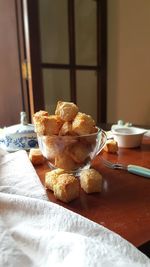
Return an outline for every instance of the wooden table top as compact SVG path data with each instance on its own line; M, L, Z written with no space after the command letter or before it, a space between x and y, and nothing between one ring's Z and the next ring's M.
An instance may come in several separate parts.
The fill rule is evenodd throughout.
M47 193L49 200L58 204L83 216L99 224L100 224L117 233L137 247L145 243L150 240L150 179L135 175L123 170L116 170L110 169L104 166L101 160L101 152L93 162L92 166L101 173L103 177L103 188L101 193L87 194L81 189L80 196L79 198L67 204L55 199L54 195L51 191L47 191ZM128 164L134 164L149 168L150 168L150 138L145 136L141 147L132 149L119 148L118 154L103 153L103 157L110 161ZM44 180L45 172L50 170L47 164L35 167L42 183L44 184Z

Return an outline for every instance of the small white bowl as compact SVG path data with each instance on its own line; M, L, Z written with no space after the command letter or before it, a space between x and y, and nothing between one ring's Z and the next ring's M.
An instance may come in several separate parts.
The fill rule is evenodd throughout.
M143 136L146 132L147 130L135 127L124 127L126 126L119 127L118 125L118 128L112 129L112 133L114 138L117 142L119 147L131 148L138 147L141 145Z

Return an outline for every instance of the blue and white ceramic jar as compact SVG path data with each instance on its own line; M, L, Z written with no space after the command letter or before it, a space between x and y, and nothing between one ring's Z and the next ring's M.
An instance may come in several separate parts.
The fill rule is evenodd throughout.
M21 123L19 124L4 128L1 135L0 136L0 147L8 151L9 152L13 152L21 149L28 150L32 148L34 148L38 146L37 137L35 132L34 131L34 125L32 124L28 124L27 117L25 112L21 112L20 115L20 121Z

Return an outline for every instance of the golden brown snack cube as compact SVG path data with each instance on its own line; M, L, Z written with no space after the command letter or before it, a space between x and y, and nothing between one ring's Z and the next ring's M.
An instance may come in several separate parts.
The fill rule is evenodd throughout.
M59 175L64 173L65 171L63 169L57 168L59 169L55 169L50 171L45 174L45 186L46 188L52 190L53 192L54 188L54 184L55 186L58 180Z
M42 153L39 148L32 148L31 150L30 148L29 157L29 158L33 165L37 165L42 164L44 163L45 159Z
M61 136L68 135L75 135L75 134L72 129L72 123L70 122L64 122L64 123L61 128L59 132L60 137Z
M79 197L79 183L78 179L73 176L74 175L64 173L64 174L59 175L59 178L57 182L54 186L54 196L58 199L66 203L67 203Z
M60 118L64 121L72 121L78 112L78 108L77 105L71 102L68 102L58 101L55 112L56 115L60 116Z
M41 138L41 144L43 153L46 158L50 160L51 159L55 159L56 156L60 153L62 148L59 143L59 139L58 136L44 136L40 137L39 139L40 142L40 138Z
M80 142L78 142L76 143L70 147L69 151L68 152L68 153L75 162L79 163L83 163L87 158L89 156L90 148L89 146Z
M55 157L55 165L56 167L64 169L68 171L75 170L77 167L78 166L76 162L65 152L61 153Z
M102 188L102 176L99 172L94 169L86 169L88 170L83 170L80 174L80 184L82 189L87 193L101 192Z
M35 120L42 116L49 116L49 113L48 112L44 110L41 110L37 112L33 115L33 119L35 119Z
M107 140L105 145L103 149L105 152L112 153L116 153L118 150L118 145L117 141L113 140L114 139L111 139Z
M74 119L72 123L72 128L73 132L74 132L79 135L83 135L90 134L93 130L94 125L95 127L95 122L90 115L88 115L84 113L78 112L78 113Z
M35 129L35 132L38 132L36 133L40 132L41 128L41 117L45 116L43 117L49 116L48 112L43 110L41 110L37 112L33 115L33 121Z
M56 115L50 115L48 116L42 116L38 118L38 122L39 123L35 124L35 129L38 135L58 135L60 129L63 123L61 119Z

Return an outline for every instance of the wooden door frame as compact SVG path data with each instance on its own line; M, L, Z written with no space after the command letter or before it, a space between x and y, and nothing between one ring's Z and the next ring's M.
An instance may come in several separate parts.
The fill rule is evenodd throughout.
M41 66L41 51L40 47L41 47L40 43L39 24L38 2L37 0L36 0L22 0L25 4L26 16L27 21L28 19L28 32L26 32L26 36L27 35L29 39L28 41L29 47L28 46L29 59L31 66L31 74L32 86L30 89L31 93L31 97L33 97L31 105L32 107L32 113L44 108L44 94L42 77Z
M25 35L24 27L23 12L23 2L19 0L15 0L16 15L17 33L18 51L19 60L20 66L20 72L21 88L23 107L23 111L25 111L27 115L29 121L31 121L31 110L30 106L29 87L28 82L27 80L23 78L22 71L22 64L26 59L26 54Z
M100 46L99 53L97 56L97 62L100 67L99 71L98 80L98 86L99 90L97 90L97 119L99 124L102 123L106 123L107 121L107 0L97 0L97 26L98 24L97 31L101 34L96 35L100 37L98 38L97 39L97 46Z
M28 45L27 49L29 54L28 60L31 64L31 82L29 86L30 103L31 115L36 111L40 109L44 109L44 93L42 76L42 72L41 70L43 66L47 68L47 67L58 68L57 64L45 64L41 62L41 51L40 36L39 19L38 0L22 0L24 8L24 18L28 21L28 25L27 30L25 28L25 38L28 39ZM96 0L97 4L97 32L99 32L99 38L97 38L97 46L100 47L99 52L97 56L98 73L97 84L97 120L98 124L107 122L107 0ZM74 84L73 88L71 92L71 101L76 102L76 91L75 84L76 86L75 74L75 70L70 71L70 82ZM72 8L72 4L69 4L68 7L68 13ZM72 18L68 23L74 23ZM70 43L72 39L74 36L70 36ZM70 35L70 24L68 30ZM68 3L71 3L73 1L68 0ZM46 67L45 65L50 65Z

